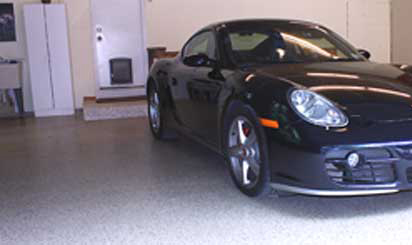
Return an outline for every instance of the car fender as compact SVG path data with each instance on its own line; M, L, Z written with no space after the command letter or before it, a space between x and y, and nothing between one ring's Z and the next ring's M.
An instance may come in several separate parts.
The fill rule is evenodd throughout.
M234 106L239 106L239 104L250 106L255 112L260 119L265 119L274 120L279 122L279 127L288 127L290 123L296 122L300 119L294 112L290 106L288 100L288 94L292 89L298 86L283 78L275 79L257 75L253 75L249 74L243 75L242 79L236 78L240 81L232 92L225 96L223 96L220 108L222 108L219 113L219 122L221 126L219 132L220 138L223 139L223 128L226 112ZM220 149L223 150L223 141L221 139L220 143Z
M169 79L170 69L174 61L174 59L159 59L153 66L150 72L149 77L147 83L152 82L155 84L155 85L159 90L160 95L163 96L164 100L164 106L169 106L172 101L169 85L168 83Z

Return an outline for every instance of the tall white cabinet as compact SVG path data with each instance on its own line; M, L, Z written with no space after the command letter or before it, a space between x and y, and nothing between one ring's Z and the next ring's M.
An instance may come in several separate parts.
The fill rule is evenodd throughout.
M29 66L35 116L40 117L66 115L70 115L74 114L74 103L68 37L67 18L64 4L29 4L24 6L24 18L27 43L27 47Z

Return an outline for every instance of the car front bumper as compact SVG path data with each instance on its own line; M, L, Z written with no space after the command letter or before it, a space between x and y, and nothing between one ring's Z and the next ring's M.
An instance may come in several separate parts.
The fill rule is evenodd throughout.
M392 194L400 192L401 191L393 187L383 187L376 189L370 189L348 190L333 190L313 189L301 187L292 186L284 184L272 183L271 186L274 190L298 194L314 196L338 197L361 196L375 195Z
M335 133L329 133L330 144L325 144L325 137L320 134L312 134L317 139L322 139L322 144L318 144L315 140L308 144L300 144L284 142L279 143L279 139L270 138L268 144L271 173L272 187L276 190L307 195L324 196L358 196L388 194L412 190L412 137L404 136L402 140L374 141L368 142L363 139L361 135L356 135L357 139L352 137L354 144L347 140L343 141L339 134L335 134L335 138L330 136ZM352 153L357 153L361 158L361 163L356 167L350 167L347 161L347 156Z

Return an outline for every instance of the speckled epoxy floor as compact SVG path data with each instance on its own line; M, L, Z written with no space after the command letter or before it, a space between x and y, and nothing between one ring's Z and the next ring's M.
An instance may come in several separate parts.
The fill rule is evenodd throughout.
M10 245L17 244L27 245L32 244L122 244L180 244L346 244L410 244L412 221L412 193L402 193L397 195L361 198L319 198L298 196L285 198L266 198L258 200L249 199L240 194L232 185L219 156L187 140L172 142L157 142L152 139L145 119L136 119L85 123L79 118L67 118L16 120L0 120L0 244Z

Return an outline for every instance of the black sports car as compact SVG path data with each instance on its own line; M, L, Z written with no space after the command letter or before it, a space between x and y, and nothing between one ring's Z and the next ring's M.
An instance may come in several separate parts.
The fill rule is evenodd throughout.
M272 190L319 196L351 196L385 194L412 189L412 75L410 66L377 64L368 60L370 55L367 51L357 50L334 32L318 24L292 20L244 20L213 24L197 32L184 46L177 58L159 60L151 70L147 86L150 125L155 138L162 139L174 137L176 132L182 133L206 145L225 157L234 183L245 194L253 197L266 194Z

